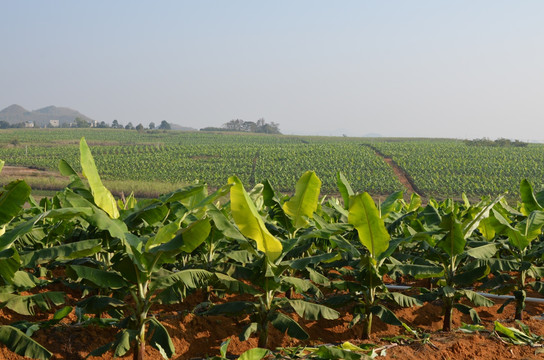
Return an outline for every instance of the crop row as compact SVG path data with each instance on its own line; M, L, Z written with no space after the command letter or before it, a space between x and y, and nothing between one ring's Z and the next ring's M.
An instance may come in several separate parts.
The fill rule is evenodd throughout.
M462 192L473 196L496 195L507 191L519 195L518 188L521 179L526 179L537 184L541 184L544 177L544 148L540 145L533 144L527 147L520 148L506 147L477 147L467 146L463 141L444 141L419 140L395 142L379 141L372 142L372 146L385 155L390 157L411 176L416 187L426 194L444 196L459 196Z

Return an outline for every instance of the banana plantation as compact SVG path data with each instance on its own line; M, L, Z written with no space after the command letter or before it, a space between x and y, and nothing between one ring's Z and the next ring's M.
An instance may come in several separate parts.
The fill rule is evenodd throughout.
M439 307L440 334L462 333L477 341L485 337L508 349L526 346L534 356L543 342L527 323L536 314L528 309L527 302L544 294L543 264L544 191L535 191L531 182L524 179L519 185L519 199L515 204L500 194L474 201L463 195L463 201L427 199L424 203L419 195L394 192L378 203L366 192L355 192L343 172L326 175L334 179L337 197L323 196L319 172L307 171L296 174L289 196L277 191L274 177L248 186L249 176L244 166L230 163L231 176L213 191L200 182L154 198L138 200L132 195L116 199L103 183L89 145L81 138L78 154L56 164L70 184L52 196L36 200L25 180L15 180L3 186L0 193L0 354L9 359L51 359L57 351L42 340L52 333L61 338L77 331L92 337L97 330L110 335L93 349L72 349L61 358L189 358L170 334L182 325L174 325L188 301L198 294L200 301L189 306L190 317L237 323L239 331L222 337L220 346L198 349L198 359L363 359L384 356L394 343L399 353L416 343L433 351L437 341L406 317L403 311L416 312L427 304ZM356 335L348 341L326 342L311 336L313 322L326 329L331 324L352 329ZM500 311L510 315L494 319L491 326L482 323L486 308L494 306L500 302ZM402 164L407 161L398 145L375 144ZM277 347L271 337L279 334L292 340L293 347ZM391 326L396 333L384 340L374 333L381 326ZM233 354L228 343L252 344ZM212 334L221 331L222 323L201 330ZM262 150L261 157L276 158L280 152ZM149 146L149 155L161 149ZM324 158L332 150L322 149ZM468 322L459 324L459 315Z

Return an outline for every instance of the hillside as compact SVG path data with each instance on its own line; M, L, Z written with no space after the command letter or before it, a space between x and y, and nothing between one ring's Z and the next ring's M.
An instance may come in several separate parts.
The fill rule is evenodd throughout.
M64 107L49 106L33 111L29 111L22 107L16 104L13 104L0 111L0 121L5 121L12 125L23 122L32 121L36 127L43 127L49 123L51 119L59 120L61 125L74 122L75 118L78 117L89 122L95 121L75 110Z

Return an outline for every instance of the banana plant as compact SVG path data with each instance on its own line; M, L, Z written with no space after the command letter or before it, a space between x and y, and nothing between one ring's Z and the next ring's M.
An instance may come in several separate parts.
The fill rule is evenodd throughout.
M371 333L373 315L378 316L382 321L399 326L404 325L394 313L381 304L386 299L392 300L402 306L414 306L421 305L421 302L414 298L398 293L389 293L383 281L383 276L390 270L386 264L398 242L391 244L389 234L379 211L369 194L365 193L349 196L349 208L348 221L357 231L358 239L367 251L362 253L353 272L356 278L355 282L347 282L345 286L349 289L350 293L344 298L357 300L354 310L354 318L352 325L360 321L364 322L361 338L368 339Z
M166 329L150 312L155 304L181 302L188 290L202 287L212 277L212 273L201 269L185 269L179 266L177 257L181 254L189 254L205 241L211 230L210 220L207 216L205 206L215 198L206 198L206 190L203 185L191 186L165 195L156 200L133 203L130 208L119 211L115 200L109 191L102 184L89 149L83 138L80 144L83 173L88 178L89 188L66 162L61 162L61 172L71 178L71 186L58 196L61 205L78 209L88 209L80 217L95 229L93 234L102 236L101 253L107 255L84 262L69 264L66 268L66 275L76 282L86 284L97 291L77 304L76 312L82 321L89 314L99 315L107 311L114 320L110 321L121 329L115 340L91 353L98 356L113 348L115 356L122 356L132 349L134 359L143 359L147 341L168 358L176 351Z
M541 279L544 275L544 268L539 265L544 254L544 246L541 241L534 241L542 236L542 229L544 225L544 209L538 201L542 194L534 194L532 187L527 181L523 180L520 187L522 201L519 211L514 210L505 203L493 211L485 230L487 235L495 237L503 252L500 258L489 259L488 262L495 277L483 285L493 292L501 294L513 293L514 299L507 300L500 309L501 312L510 302L515 301L515 320L522 320L525 307L526 290L529 286L540 293L544 293L544 282L537 280L528 283L526 278Z
M281 261L289 249L283 246L281 242L270 233L255 205L237 177L229 177L230 191L230 206L233 219L242 234L256 243L257 251L248 248L246 260L237 264L232 274L251 280L251 285L243 287L245 292L252 293L257 301L237 301L213 306L206 314L210 315L219 314L237 314L246 313L250 314L251 321L240 336L241 340L246 340L254 333L258 333L259 338L258 346L262 348L268 348L268 339L269 327L273 326L288 335L300 339L307 339L309 336L299 324L281 311L294 310L301 317L314 320L322 317L326 319L335 319L339 316L338 312L325 306L304 300L295 300L284 297L278 297L278 294L292 287L296 288L298 292L319 294L320 290L308 280L289 276L289 271L293 269L290 261ZM236 259L242 259L239 255Z
M465 207L452 201L429 204L421 214L424 231L414 235L413 239L423 239L422 245L423 256L413 258L411 263L398 265L397 269L406 274L421 278L435 278L437 286L421 295L422 300L429 301L440 299L443 304L443 331L451 331L453 308L471 316L474 323L480 323L480 319L476 311L469 306L458 302L462 298L466 298L477 306L492 306L493 302L474 291L465 287L473 286L476 281L483 279L489 274L490 268L486 263L477 260L486 260L494 256L497 251L497 245L471 236L483 220L489 217L490 212L502 197L500 196L493 201L483 200L477 205Z
M174 221L163 227L159 228L153 236L136 236L128 232L122 242L123 253L118 253L113 259L114 264L109 271L85 265L68 265L66 274L75 281L83 281L107 292L111 292L112 296L94 295L77 304L80 314L98 314L106 312L117 316L117 326L122 329L115 340L103 347L92 352L96 357L113 347L115 356L122 356L132 348L134 359L144 359L146 342L171 357L175 351L171 340L165 327L150 312L155 304L181 302L188 289L202 288L212 276L210 272L200 269L185 269L174 271L165 269L162 265L175 263L177 255L184 251L190 251L202 243L209 233L210 225L206 218L192 223L188 226L183 226L181 221Z
M18 290L27 290L36 286L40 281L32 275L22 270L21 257L14 244L18 234L23 232L20 224L16 225L11 229L6 230L8 226L23 210L24 205L30 197L31 188L22 180L15 180L0 189L0 308L6 308L24 315L33 315L36 306L43 310L50 310L51 304L60 305L65 301L62 293L52 292L33 295L17 295ZM36 359L48 359L53 355L47 349L31 338L31 334L13 325L0 325L0 341L15 353L21 355ZM0 172L2 169L5 161L0 161Z
M22 180L17 180L8 184L0 189L0 281L6 282L10 282L14 275L19 268L19 259L17 251L13 246L13 240L6 234L6 229L10 222L22 211L23 207L30 195L31 191L30 187ZM0 172L5 162L0 160Z

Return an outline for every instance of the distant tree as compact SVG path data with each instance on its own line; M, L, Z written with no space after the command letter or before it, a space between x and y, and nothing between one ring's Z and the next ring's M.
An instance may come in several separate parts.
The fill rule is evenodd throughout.
M229 131L243 131L244 125L245 122L243 120L239 119L234 119L224 124L223 125L224 128Z
M155 129L155 123L154 122L150 122L149 125L149 129L151 130Z
M163 130L171 130L171 125L165 120L161 121L161 122L158 128L158 129Z
M136 126L136 130L139 132L142 132L144 129L143 125L141 123Z
M97 124L97 128L108 128L109 126L108 124L103 121L101 121L101 122Z
M527 147L528 145L528 143L520 141L521 140L516 140L510 144L512 144L512 146L517 147Z
M246 121L239 119L234 119L222 125L222 129L225 131L252 132L257 133L278 134L282 134L279 129L279 124L272 122L267 124L263 117L254 122L250 121Z
M279 129L279 124L272 122L267 124L264 118L261 118L257 121L256 126L257 124L255 133L256 132L260 133L273 134L281 134L280 130Z
M130 122L125 126L126 131L127 130L133 130L134 128L133 124Z
M112 122L112 126L110 127L115 128L119 128L119 124L117 119L114 119Z
M501 138L493 141L488 138L480 138L482 139L466 140L465 139L464 143L469 146L477 146L500 147L511 147L509 146L518 147L527 147L528 143L518 140L512 141L505 138Z
M86 128L90 127L90 123L83 119L79 117L76 117L74 123L75 123L75 127L80 128Z
M10 124L8 122L4 121L0 121L0 129L5 129L10 127Z
M250 132L256 132L257 128L257 124L255 122L249 121L244 121L241 127L241 131Z

